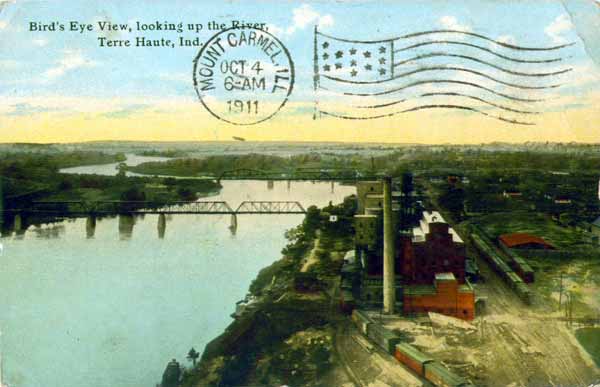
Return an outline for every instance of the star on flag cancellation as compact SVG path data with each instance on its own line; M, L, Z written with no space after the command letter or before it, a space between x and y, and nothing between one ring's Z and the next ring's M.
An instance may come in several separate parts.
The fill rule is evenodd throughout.
M326 77L332 80L341 80L354 83L367 82L381 80L389 80L393 75L393 41L385 41L370 43L355 43L350 41L346 41L333 39L323 39L319 44L317 63L318 62L320 76Z
M572 43L548 47L519 46L496 40L478 33L454 30L430 30L382 40L354 40L338 38L314 30L314 60L315 118L324 116L361 120L381 118L423 110L457 110L469 115L474 114L516 125L535 125L534 118L540 114L542 102L555 97L549 93L566 82L565 75L573 69L565 63L571 53L565 52Z

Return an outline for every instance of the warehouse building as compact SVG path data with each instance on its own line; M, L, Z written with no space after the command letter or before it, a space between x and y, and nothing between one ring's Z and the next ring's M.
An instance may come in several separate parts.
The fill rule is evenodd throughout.
M392 222L391 238L394 247L393 258L393 286L395 297L395 304L405 313L413 314L433 311L465 319L472 319L474 315L474 294L472 288L465 278L466 253L463 240L445 221L438 211L424 211L417 222L416 203L415 198L397 190L392 186L391 198ZM355 234L356 264L361 272L358 292L358 302L367 307L381 307L384 299L384 233L383 218L385 201L383 185L381 181L357 182L358 210L355 219Z

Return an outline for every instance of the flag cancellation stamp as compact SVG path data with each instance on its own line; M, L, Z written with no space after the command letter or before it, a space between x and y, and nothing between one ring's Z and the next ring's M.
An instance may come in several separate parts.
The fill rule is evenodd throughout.
M566 61L569 57L564 51L575 43L566 43L550 46L525 46L508 43L474 32L448 29L419 31L397 37L378 40L358 40L336 37L320 32L314 29L314 86L316 95L315 118L325 116L353 120L367 120L387 117L420 110L449 109L479 114L514 125L535 125L534 119L540 112L542 102L548 98L546 92L567 82L572 68ZM327 97L334 102L327 105Z
M231 28L219 32L206 42L193 61L193 83L197 94L202 104L214 117L234 125L253 125L270 119L285 105L293 89L294 81L294 63L287 49L280 40L267 31L257 28Z

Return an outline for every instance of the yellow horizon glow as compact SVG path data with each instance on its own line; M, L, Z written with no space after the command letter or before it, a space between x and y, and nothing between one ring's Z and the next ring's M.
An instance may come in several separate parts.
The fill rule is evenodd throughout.
M69 114L54 112L39 113L27 116L3 117L0 129L2 143L24 142L35 143L66 143L102 141L228 141L234 136L242 137L249 141L382 143L449 144L474 144L496 142L520 143L534 141L595 143L600 141L600 109L596 107L581 109L572 109L562 112L547 112L536 118L537 126L514 125L473 113L447 110L414 112L388 118L367 121L345 120L329 117L312 119L312 113L306 112L309 105L299 103L287 105L271 119L257 125L237 126L220 121L212 116L199 104L184 104L168 110L141 110L124 117L110 117L100 112L81 112Z

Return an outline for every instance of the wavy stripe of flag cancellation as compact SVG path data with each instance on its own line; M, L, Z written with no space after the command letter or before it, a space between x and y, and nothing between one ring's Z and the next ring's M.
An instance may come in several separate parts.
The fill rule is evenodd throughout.
M553 96L549 93L564 84L564 76L573 69L564 63L571 57L565 55L565 49L575 43L544 47L523 46L500 41L474 32L455 30L435 30L418 32L384 40L355 40L339 38L315 30L314 43L314 86L317 97L315 104L315 117L327 116L352 120L367 120L388 117L421 110L449 109L472 113L518 125L535 125L534 119L540 112L541 103Z

